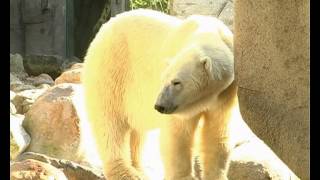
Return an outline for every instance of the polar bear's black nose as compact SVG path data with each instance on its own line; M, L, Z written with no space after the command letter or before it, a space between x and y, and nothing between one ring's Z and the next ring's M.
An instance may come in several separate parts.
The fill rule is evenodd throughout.
M157 105L157 103L154 107L155 109L161 113L164 113L165 111L165 107L160 105Z

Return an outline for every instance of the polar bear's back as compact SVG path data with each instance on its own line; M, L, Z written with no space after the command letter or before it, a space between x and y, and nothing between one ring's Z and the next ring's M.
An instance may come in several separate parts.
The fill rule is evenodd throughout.
M168 33L182 21L162 13L149 10L135 10L120 14L113 18L108 22L103 25L90 45L86 54L82 80L84 88L86 104L88 111L89 119L95 122L93 123L95 130L105 127L111 127L106 125L106 121L114 121L129 120L133 118L144 119L142 118L151 115L146 112L142 112L142 110L148 108L144 111L153 111L153 101L152 97L156 95L158 88L160 74L165 64L164 60L159 58L159 53ZM133 117L140 113L143 114L139 117ZM141 122L135 122L136 125Z

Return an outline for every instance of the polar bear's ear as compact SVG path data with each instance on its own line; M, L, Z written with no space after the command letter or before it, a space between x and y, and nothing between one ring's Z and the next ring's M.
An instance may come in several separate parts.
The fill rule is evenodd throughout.
M205 57L201 57L200 61L205 69L207 72L208 70L208 73L212 71L211 58L208 56L203 56Z
M214 80L222 80L222 74L219 68L219 67L215 66L217 65L215 64L213 59L209 56L203 56L205 57L201 57L200 61L202 64L205 70L209 76L210 77Z

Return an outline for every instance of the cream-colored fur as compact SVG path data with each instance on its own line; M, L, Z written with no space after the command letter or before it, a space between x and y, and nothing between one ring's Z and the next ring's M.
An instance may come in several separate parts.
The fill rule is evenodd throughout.
M226 179L226 174L228 167L228 156L232 142L229 138L229 122L234 113L234 108L238 106L236 95L236 87L233 81L233 40L232 34L224 24L213 17L193 16L183 20L150 10L135 10L120 14L103 25L91 44L86 55L82 80L84 85L86 106L92 130L94 134L98 150L104 166L104 172L107 179L146 179L141 171L140 156L145 134L148 130L161 127L161 145L162 157L165 169L165 176L166 180L193 179L191 172L191 149L193 142L195 129L201 116L204 120L201 136L201 155L202 179L206 180L219 179ZM177 109L167 114L158 112L154 108L157 103L164 104L171 103L180 105ZM177 79L182 80L181 88L175 87L179 92L177 96L167 98L173 94L164 89L172 86L172 81Z

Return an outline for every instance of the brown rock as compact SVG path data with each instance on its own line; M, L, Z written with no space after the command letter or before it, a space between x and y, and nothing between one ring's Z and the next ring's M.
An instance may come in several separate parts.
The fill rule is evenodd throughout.
M44 93L33 105L26 115L26 118L23 125L30 134L32 138L32 141L28 149L28 151L43 153L53 157L69 159L76 159L80 136L79 125L79 119L72 103L72 96L74 92L73 86L69 84L62 84L62 85L53 87Z
M56 86L57 84L66 83L81 83L81 79L80 81L82 69L80 68L76 68L63 72L55 81Z
M25 152L17 157L17 160L22 161L26 159L34 159L42 162L47 163L63 171L68 180L105 180L104 175L103 177L102 169L91 168L86 166L84 166L68 160L63 160L50 157L43 154L31 152Z
M60 170L50 165L36 160L29 159L19 162L15 162L11 165L10 166L10 180L52 180L50 179L59 180L67 180L67 179L63 172Z
M70 70L74 69L78 69L83 68L83 63L74 63L70 68Z

